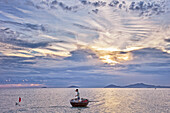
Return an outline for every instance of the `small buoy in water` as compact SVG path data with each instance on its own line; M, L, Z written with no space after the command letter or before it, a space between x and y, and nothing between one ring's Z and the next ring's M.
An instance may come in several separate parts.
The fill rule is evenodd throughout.
M19 97L19 102L21 102L21 97Z
M18 103L17 101L15 105L19 105L20 107L20 104L19 104L21 101L21 97L19 97Z

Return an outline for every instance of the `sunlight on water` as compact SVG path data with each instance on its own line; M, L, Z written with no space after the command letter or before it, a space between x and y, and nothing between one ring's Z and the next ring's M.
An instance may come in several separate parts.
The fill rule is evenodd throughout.
M87 108L75 108L71 107L70 102L69 104L70 99L74 98L75 94L74 89L70 88L71 89L65 88L66 89L56 88L50 88L42 89L44 88L38 89L39 88L32 89L26 88L28 89L0 89L0 95L1 95L0 99L1 103L0 106L1 112L7 113L12 112L18 112L16 113L25 112L41 112L48 113L46 112L69 113L102 113L106 112L113 113L133 113L131 112L137 113L141 112L142 113L162 113L160 112L166 113L170 112L169 105L170 107L170 100L169 96L170 94L170 90L168 89L156 89L156 90L151 88L145 89L130 89L132 88L127 89L123 88L124 89L114 89L106 88L108 89L100 88L96 88L98 89L93 88L87 89L89 88L80 88L80 95L81 97L89 99L91 101L98 101L96 102L91 102L89 103ZM16 106L15 103L18 99L18 97L22 97L22 103L21 101L20 106Z

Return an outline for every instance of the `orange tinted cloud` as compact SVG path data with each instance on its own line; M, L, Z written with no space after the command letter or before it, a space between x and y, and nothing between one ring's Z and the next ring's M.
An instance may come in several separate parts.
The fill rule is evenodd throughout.
M4 88L17 87L41 87L45 85L41 84L2 84L1 83L0 88Z

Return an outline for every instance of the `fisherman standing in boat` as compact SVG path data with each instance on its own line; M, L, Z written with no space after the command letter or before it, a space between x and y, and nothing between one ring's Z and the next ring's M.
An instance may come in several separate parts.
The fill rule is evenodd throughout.
M74 90L76 91L76 96L75 94L76 99L80 100L80 94L78 90L79 89Z
M78 90L78 89L75 90L76 94L75 96L76 98L70 100L70 105L71 103L72 107L86 107L90 101L87 99L85 99L81 98L80 100L80 94Z

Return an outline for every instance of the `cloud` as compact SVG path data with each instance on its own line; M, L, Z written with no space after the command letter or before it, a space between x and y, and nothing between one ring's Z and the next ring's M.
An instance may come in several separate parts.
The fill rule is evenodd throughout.
M99 10L97 9L93 10L92 11L97 14Z
M16 26L27 28L33 30L38 30L45 31L46 28L42 25L39 25L27 23L21 23L17 22L7 21L0 20L0 23L4 24L2 23L7 24L12 24Z
M148 75L152 74L154 75L152 76L157 75L164 76L162 75L169 76L168 74L169 72L168 68L170 68L170 63L168 63L170 60L170 55L164 52L162 52L159 50L151 48L146 48L144 49L143 49L135 51L132 52L134 57L135 58L131 61L127 62L127 65L124 65L128 68L125 68L125 71L128 72L133 72L142 73L140 74L145 73L145 75Z
M6 4L9 4L7 3L3 3L3 0L0 4L0 7L3 9L0 11L4 16L11 17L15 18L20 19L24 17L28 17L28 15L27 15L22 11L11 5L10 6Z
M78 62L85 62L91 59L97 59L98 58L91 50L85 49L80 49L70 52L71 56L69 57L63 58L66 60L70 60Z
M33 48L44 47L48 46L49 42L45 42L33 43L26 41L18 39L10 38L12 39L6 38L1 38L0 41L1 42L10 44L23 47Z
M99 31L103 31L97 28L92 28L82 25L74 23L73 25L78 27L82 29L92 30L97 31L101 32Z
M0 88L5 88L18 87L41 87L45 85L42 84L3 84L5 85L0 85Z
M163 39L167 42L170 42L170 38L168 39Z

